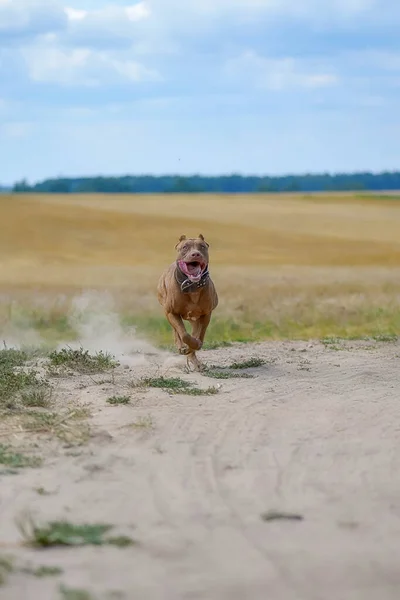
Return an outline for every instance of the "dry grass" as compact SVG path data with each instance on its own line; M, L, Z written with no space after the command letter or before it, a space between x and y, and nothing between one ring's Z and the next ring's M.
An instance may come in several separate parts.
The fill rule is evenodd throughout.
M211 243L211 271L218 288L221 302L212 322L208 339L211 343L253 339L375 335L399 333L400 327L400 201L346 194L325 195L190 196L0 196L2 215L0 226L0 288L3 298L0 314L0 326L32 327L47 339L74 339L75 332L68 320L72 298L82 290L92 288L110 291L125 324L133 324L157 343L170 344L171 336L155 297L155 288L160 271L174 259L173 245L180 234L194 235L202 231Z

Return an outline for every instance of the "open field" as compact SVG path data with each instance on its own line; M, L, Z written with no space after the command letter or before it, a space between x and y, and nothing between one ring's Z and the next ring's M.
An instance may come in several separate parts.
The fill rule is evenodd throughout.
M0 196L0 331L5 343L0 352L0 600L345 600L398 600L400 587L398 559L400 485L396 475L400 468L398 420L400 342L400 203L396 198L353 196L175 196L151 197ZM169 349L172 336L154 296L160 270L174 259L174 244L180 234L195 235L202 232L211 243L211 272L221 298L208 335L208 348L200 354L207 367L204 373L189 373L182 358Z
M155 286L161 270L174 259L174 244L180 234L196 235L201 231L211 243L211 271L219 292L221 301L209 331L208 341L212 344L229 341L340 336L396 335L400 326L400 203L397 196L324 195L191 196L0 196L0 291L3 300L0 317L1 324L26 329L28 324L46 338L72 338L77 335L68 319L74 298L87 289L105 291L124 324L137 327L138 331L156 343L169 344L171 337L155 297Z

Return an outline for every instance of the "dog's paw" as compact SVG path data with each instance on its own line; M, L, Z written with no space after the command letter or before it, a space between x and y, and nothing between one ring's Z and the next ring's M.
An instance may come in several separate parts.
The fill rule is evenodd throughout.
M191 354L192 350L187 346L183 346L179 349L179 353L186 356L190 354Z
M194 353L191 353L187 358L187 360L189 371L191 366L194 371L200 372L204 371L206 367L205 366L202 362L200 362Z
M184 343L188 345L191 350L200 350L202 346L202 341L194 337L187 333L184 337L183 339Z

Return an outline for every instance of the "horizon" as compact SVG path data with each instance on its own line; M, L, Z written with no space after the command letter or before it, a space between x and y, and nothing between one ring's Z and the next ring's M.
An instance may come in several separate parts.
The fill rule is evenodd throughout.
M349 192L397 192L400 188L400 171L388 171L379 173L365 172L341 173L308 173L299 175L269 176L247 175L236 173L206 176L199 174L185 175L173 174L155 175L147 174L111 176L100 175L77 177L59 177L46 179L30 183L27 179L22 179L9 186L0 186L2 192L22 193L71 194L103 193L124 194L203 193L230 194L274 193Z
M193 172L185 174L179 172L161 173L155 173L147 172L139 173L107 174L102 173L78 175L64 175L50 176L39 180L31 181L26 177L22 177L19 181L14 181L10 183L5 183L0 181L0 187L11 187L17 183L25 181L30 185L36 185L46 181L61 180L80 180L101 178L108 179L139 178L146 177L158 179L159 178L180 178L184 179L197 178L215 179L233 177L265 179L306 178L304 177L354 177L368 175L375 177L387 174L400 174L400 167L399 169L375 171L369 170L334 172L307 172L274 174L266 173L261 174L246 172L229 172L213 174L198 172Z

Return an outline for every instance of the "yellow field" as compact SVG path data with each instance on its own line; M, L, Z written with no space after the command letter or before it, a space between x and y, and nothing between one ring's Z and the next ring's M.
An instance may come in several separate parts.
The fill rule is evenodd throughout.
M156 340L166 342L170 337L155 296L156 281L162 269L174 259L174 246L180 234L192 236L203 233L211 246L211 272L220 294L220 306L216 312L209 338L216 342L237 339L378 335L397 334L400 328L400 201L357 197L349 194L326 195L238 195L87 196L9 195L0 196L0 289L3 299L0 323L7 324L12 320L39 326L48 334L51 328L68 330L65 320L72 297L87 289L106 290L111 293L125 322L135 324Z

